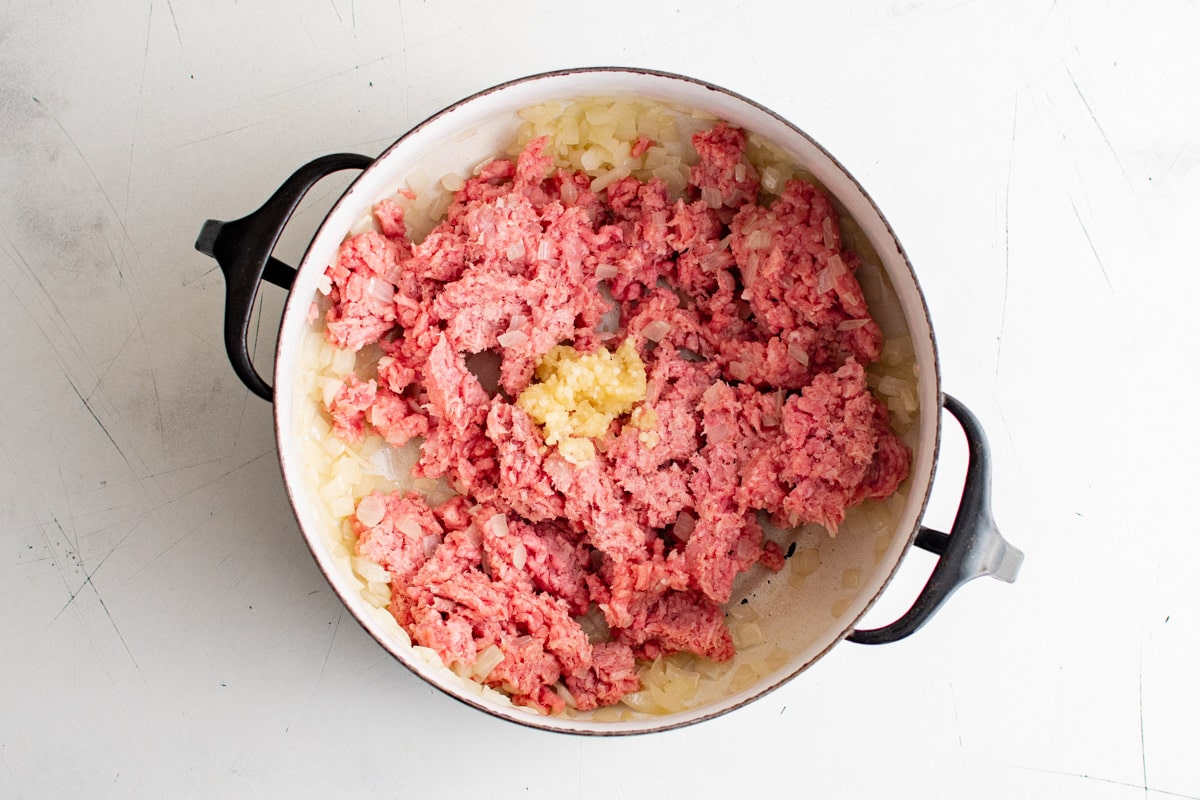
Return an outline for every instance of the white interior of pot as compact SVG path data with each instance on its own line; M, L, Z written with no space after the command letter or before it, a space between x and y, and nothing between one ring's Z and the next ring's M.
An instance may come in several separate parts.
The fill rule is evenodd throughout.
M745 100L683 78L622 70L599 70L539 76L485 92L434 117L402 138L356 181L327 217L305 256L289 298L280 335L276 371L276 425L281 462L296 513L318 563L347 607L375 638L407 666L438 687L489 712L527 724L559 730L592 733L629 733L678 726L729 710L764 693L805 668L846 635L890 579L919 522L933 472L938 436L939 394L936 356L926 309L912 271L885 221L854 180L822 149L790 125ZM297 388L298 349L308 326L305 317L321 276L347 231L364 210L406 185L406 178L419 168L427 175L466 174L480 163L498 155L511 142L520 121L516 110L551 99L629 95L700 109L768 138L817 178L863 230L880 259L894 289L915 348L920 406L910 478L900 487L904 498L895 500L896 524L881 534L856 532L847 524L834 539L822 530L801 529L799 547L815 547L820 558L817 570L801 580L793 573L797 560L792 558L778 575L757 566L738 579L730 606L733 614L753 614L772 652L786 654L760 676L762 652L755 656L756 678L748 685L731 692L728 678L702 689L701 704L681 713L622 721L597 721L586 717L545 717L511 705L497 694L466 687L452 672L423 660L359 595L360 585L327 549L315 487L306 484L296 421L299 404L309 402Z

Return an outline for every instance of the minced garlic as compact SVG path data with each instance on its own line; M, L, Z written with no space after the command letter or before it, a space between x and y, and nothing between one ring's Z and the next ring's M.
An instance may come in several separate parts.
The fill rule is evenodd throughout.
M571 346L559 345L550 350L537 366L536 380L517 397L517 404L542 426L544 440L549 445L556 445L564 459L576 465L586 464L595 457L595 448L590 438L604 436L613 420L631 411L646 395L646 369L631 340L626 340L614 353L600 347L594 354L580 354ZM649 422L653 427L653 421L646 419L639 427Z
M657 430L658 418L657 412L653 407L642 405L633 409L628 425L639 430L638 438L641 443L651 449L658 443L659 437Z

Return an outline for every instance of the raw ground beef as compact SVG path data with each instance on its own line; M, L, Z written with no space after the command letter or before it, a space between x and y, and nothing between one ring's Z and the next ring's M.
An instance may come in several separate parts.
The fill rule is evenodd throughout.
M374 209L379 229L348 238L328 271L331 287L325 334L335 346L355 350L376 343L384 352L372 379L348 378L327 407L337 436L355 443L372 427L393 446L421 437L416 477L444 478L461 494L433 509L418 492L371 496L384 515L372 526L353 518L358 554L377 562L391 574L391 612L417 643L434 648L448 665L470 671L486 652L493 667L476 676L522 703L548 712L613 704L639 687L636 661L685 650L721 662L735 653L722 610L737 575L758 563L774 571L783 567L783 548L763 537L760 514L785 527L816 521L835 533L849 505L891 494L908 473L911 453L889 426L887 408L868 391L863 366L879 358L882 340L855 276L859 257L842 246L835 209L817 187L794 180L769 205L758 204L759 175L746 159L743 131L721 124L693 138L699 156L686 196L672 201L662 181L625 178L594 194L586 176L553 170L542 138L530 142L515 164L501 159L486 165L458 191L444 221L418 244L409 241L401 205L385 200ZM514 403L550 347L567 342L584 354L632 338L647 369L647 391L634 426L626 416L596 440L595 460L577 467L546 446L539 425ZM487 352L498 356L499 391L487 391L466 357ZM584 632L583 616L602 617L608 630Z

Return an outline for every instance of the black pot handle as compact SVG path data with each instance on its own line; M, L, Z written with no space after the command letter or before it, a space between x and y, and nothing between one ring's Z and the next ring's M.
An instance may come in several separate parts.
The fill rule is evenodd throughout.
M363 155L343 153L321 157L299 168L258 210L238 220L227 222L208 220L204 224L195 245L197 250L215 259L225 276L226 292L224 335L227 354L236 374L251 391L267 401L273 400L273 388L258 373L252 362L248 348L249 329L254 301L263 280L289 290L295 277L295 270L271 255L282 232L304 195L320 180L335 172L350 169L364 169L375 160Z
M961 502L949 535L922 526L913 543L940 556L928 581L910 609L896 621L876 629L853 631L847 639L861 644L885 644L905 638L920 628L960 586L984 574L1010 583L1015 580L1024 558L1022 551L1008 543L999 532L992 516L990 454L985 434L978 420L966 407L949 395L943 395L943 405L957 420L965 433L968 445L968 466Z

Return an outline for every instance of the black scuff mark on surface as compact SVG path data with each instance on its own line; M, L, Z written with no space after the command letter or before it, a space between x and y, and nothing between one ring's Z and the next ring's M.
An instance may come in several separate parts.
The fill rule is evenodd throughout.
M179 44L181 54L182 55L186 64L186 55L178 22L170 0L166 0L167 6L176 35L178 44Z
M1146 796L1151 792L1168 797L1182 798L1184 800L1200 800L1200 796L1175 792L1149 787L1142 784L1132 783L1088 774L1069 771L1022 766L1015 768L1045 774L1073 778L1129 788L1142 789Z
M1116 299L1116 295L1108 273L1087 227L1083 220L1073 199L1070 202L1072 210L1099 268L1111 295Z
M58 305L54 295L47 287L40 274L31 265L18 248L6 229L0 223L0 232L24 275L38 287L43 305L42 311L55 331L48 331L25 302L20 291L14 294L22 308L26 312L55 352L64 374L67 370L67 361L59 350L59 344L66 344L71 351L71 355L83 362L87 361L82 344L74 331L67 322L67 317Z
M100 419L88 401L83 395L73 381L67 378L68 383L82 404L119 454L133 474L137 474L132 464L112 434Z
M1066 73L1081 101L1118 168L1131 192L1135 192L1133 184L1112 143L1078 83L1070 70L1066 69Z
M126 169L125 194L125 211L128 215L131 194L132 174L138 131L142 110L147 67L149 59L150 39L154 7L153 0L151 0L147 11L143 53L143 61L139 81L138 92L129 145L129 154Z
M329 659L336 640L337 633L344 615L344 608L338 605L338 615L333 623L333 627L326 653L319 672L310 697L310 702L315 698L326 670Z

